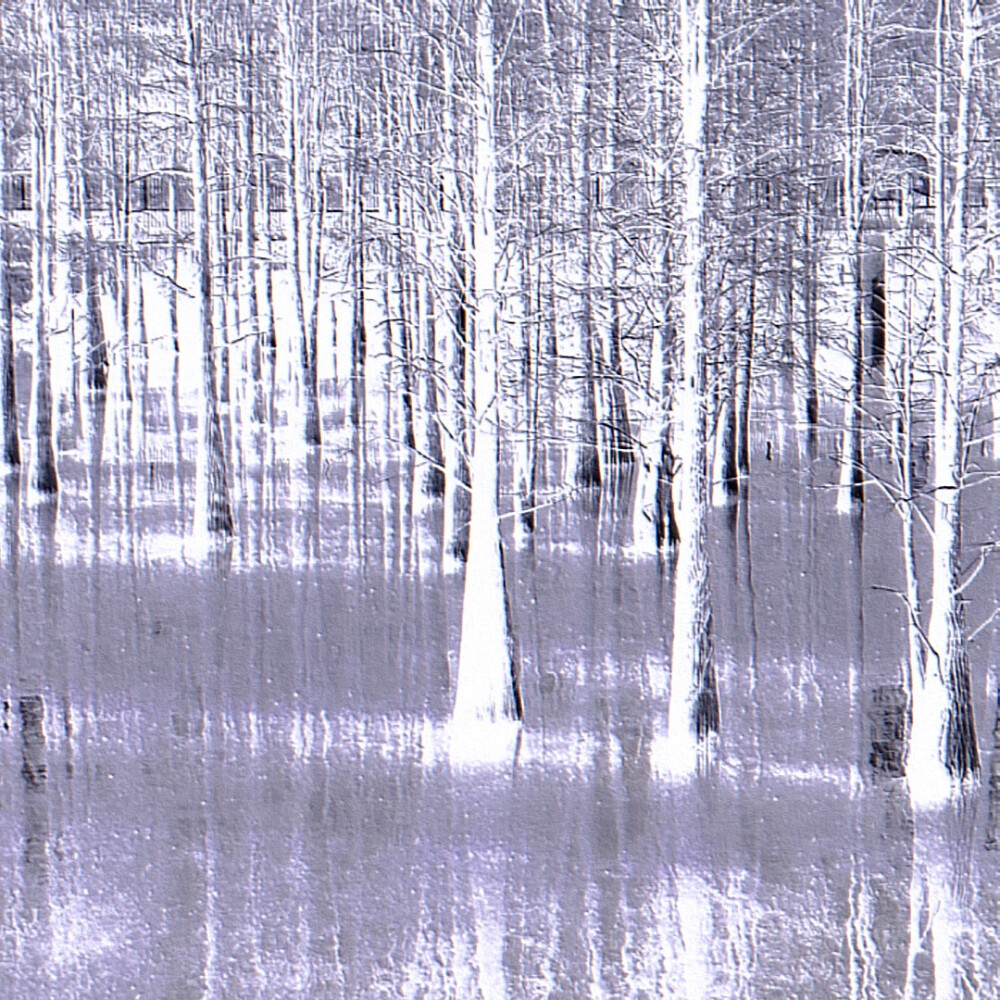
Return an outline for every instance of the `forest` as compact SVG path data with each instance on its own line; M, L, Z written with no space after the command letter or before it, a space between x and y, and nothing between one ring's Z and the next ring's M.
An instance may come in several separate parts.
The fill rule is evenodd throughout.
M3 6L2 456L29 504L57 508L100 426L105 457L150 474L194 461L196 490L174 526L195 552L216 553L239 543L252 470L290 456L340 463L395 490L393 531L414 539L398 569L421 573L421 553L464 582L453 717L472 754L519 731L527 699L512 608L516 552L532 548L544 512L573 502L614 503L615 545L631 559L657 564L672 588L672 613L661 623L668 666L649 682L664 704L656 765L670 781L710 768L726 718L713 643L712 509L747 505L756 473L789 434L800 440L803 465L825 462L836 471L818 500L842 518L862 522L873 503L892 513L902 582L891 587L907 649L897 669L905 703L905 770L914 807L937 807L981 771L968 642L993 620L977 602L969 619L966 593L997 547L994 523L963 546L963 511L994 478L997 288L1000 178L996 145L996 11L982 0L799 2L712 0L468 0L177 0L40 0ZM782 413L768 402L778 385L792 402Z

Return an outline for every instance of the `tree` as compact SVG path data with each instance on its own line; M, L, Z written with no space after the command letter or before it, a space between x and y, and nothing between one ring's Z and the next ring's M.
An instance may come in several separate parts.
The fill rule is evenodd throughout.
M709 500L707 475L706 322L703 281L706 256L704 233L706 216L705 173L706 122L709 90L709 0L681 0L679 34L684 196L681 313L678 335L678 378L674 389L672 413L675 456L679 467L674 479L680 537L676 557L668 719L668 769L681 776L695 772L699 751L719 728L719 706L712 652L709 572L705 546Z
M234 530L229 488L226 451L219 411L219 397L215 358L216 347L213 308L213 263L211 225L211 205L208 164L210 144L203 76L203 26L201 0L181 0L179 26L185 45L184 71L188 113L190 122L195 257L197 264L197 290L198 312L201 335L202 405L201 424L200 501L196 516L199 532L205 530L213 536L230 536Z
M852 363L851 391L845 406L845 427L842 454L841 490L838 500L838 509L844 512L864 501L864 482L862 424L864 409L864 370L865 348L864 338L863 231L866 202L862 178L862 168L867 97L868 33L868 14L866 0L847 0L845 7L844 117L844 215L849 267L848 338L848 354Z
M916 804L935 804L950 794L953 779L961 781L977 774L979 768L962 600L960 519L964 464L963 418L966 306L966 214L972 139L972 107L979 20L975 0L939 0L935 30L934 177L935 201L934 246L937 265L935 273L934 466L931 605L927 631L928 656L912 678L912 725L907 765L911 794ZM947 96L951 82L957 91L952 152L953 179L950 183L945 144L949 130ZM959 37L957 79L949 80L950 40L953 30Z
M497 152L495 133L496 95L496 58L494 46L494 0L477 0L475 8L475 87L473 102L475 135L472 186L473 247L472 260L472 296L474 315L472 496L456 694L453 718L456 724L520 722L523 713L506 586L503 546L497 505L500 419L497 374L499 343L498 313Z
M33 485L40 494L51 495L59 491L54 438L51 363L49 339L51 333L53 270L56 238L54 214L56 203L55 153L59 124L56 112L60 58L59 52L60 34L56 29L55 14L47 0L35 0L32 26L37 55L32 113L33 197L35 219L34 278L36 300L35 355L32 408L34 415Z

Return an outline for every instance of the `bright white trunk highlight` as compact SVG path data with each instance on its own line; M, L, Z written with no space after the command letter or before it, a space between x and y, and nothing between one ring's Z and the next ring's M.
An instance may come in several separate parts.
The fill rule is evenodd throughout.
M476 11L476 146L474 172L473 286L475 313L475 345L473 366L474 440L470 474L473 486L456 695L453 717L452 759L461 759L462 751L485 747L493 738L481 739L483 728L499 728L499 748L507 754L510 733L518 724L512 683L513 653L507 617L497 496L499 456L497 382L498 319L497 315L496 160L494 117L496 84L493 39L494 14L492 0L478 0Z
M697 768L699 752L696 707L704 671L708 669L710 616L708 568L704 545L708 506L704 404L703 270L706 258L703 231L705 207L705 172L704 155L708 84L708 23L707 0L684 0L681 6L682 85L685 201L684 214L685 246L681 308L680 376L674 390L673 439L678 468L674 478L675 498L680 535L676 561L666 764L674 777L693 775Z

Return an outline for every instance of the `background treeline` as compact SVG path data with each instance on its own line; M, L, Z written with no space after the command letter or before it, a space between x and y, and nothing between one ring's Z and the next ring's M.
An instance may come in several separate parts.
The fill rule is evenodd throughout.
M149 338L169 335L181 350L183 299L206 288L218 400L231 401L234 365L257 385L239 418L266 422L267 354L281 341L294 346L309 414L302 434L313 445L324 437L318 403L320 371L353 383L352 421L366 425L365 364L388 357L394 395L377 432L420 449L435 493L466 478L471 338L476 63L473 7L459 3L134 2L8 4L3 108L8 326L39 286L50 290L38 313L37 368L44 377L46 335L75 317L77 375L91 388L103 388L111 365L124 367L127 386ZM668 5L590 0L492 6L497 64L495 103L503 387L509 399L504 424L528 529L546 444L567 446L564 483L588 486L611 480L622 466L642 465L636 544L648 550L670 537L669 504L655 497L673 462L664 422L672 385L683 198L677 10ZM845 170L847 75L857 70L857 162L888 146L927 154L934 78L929 66L933 5L857 4L855 32L865 39L859 64L848 66L842 4L712 4L711 97L708 114L708 257L706 281L714 437L722 451L715 471L732 491L749 468L750 387L755 374L787 362L802 376L803 417L819 420L819 397L835 377L816 363L823 344L850 346L844 308L829 305L830 278L847 286ZM871 158L885 204L914 178L885 176L930 168ZM44 453L48 417L35 427L43 490L58 485Z

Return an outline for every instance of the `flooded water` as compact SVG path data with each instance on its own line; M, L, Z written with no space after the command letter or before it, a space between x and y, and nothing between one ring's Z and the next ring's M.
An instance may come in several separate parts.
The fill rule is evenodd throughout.
M0 575L1 648L7 668L0 733L0 862L8 875L0 901L0 994L21 997L744 997L751 998L1000 996L998 852L1000 759L993 760L995 630L986 627L972 645L976 706L987 778L945 814L914 817L899 775L904 721L898 685L905 641L897 588L898 523L884 504L870 502L863 522L834 514L832 443L822 442L813 461L792 434L766 448L763 423L749 501L713 512L710 565L723 726L717 764L682 786L658 780L654 756L666 709L660 691L671 612L671 568L627 554L628 496L577 497L543 511L532 548L510 549L514 625L524 669L525 728L509 762L488 769L451 766L447 749L461 582L441 573L434 507L419 508L412 461L358 462L347 445L287 461L266 434L237 469L237 538L207 560L183 548L196 477L182 447L171 457L151 396L145 451L97 447L85 436L63 455L59 504L32 502L20 477L8 477ZM991 566L969 591L969 625L988 618L997 580ZM969 537L990 517L991 497L967 511Z

